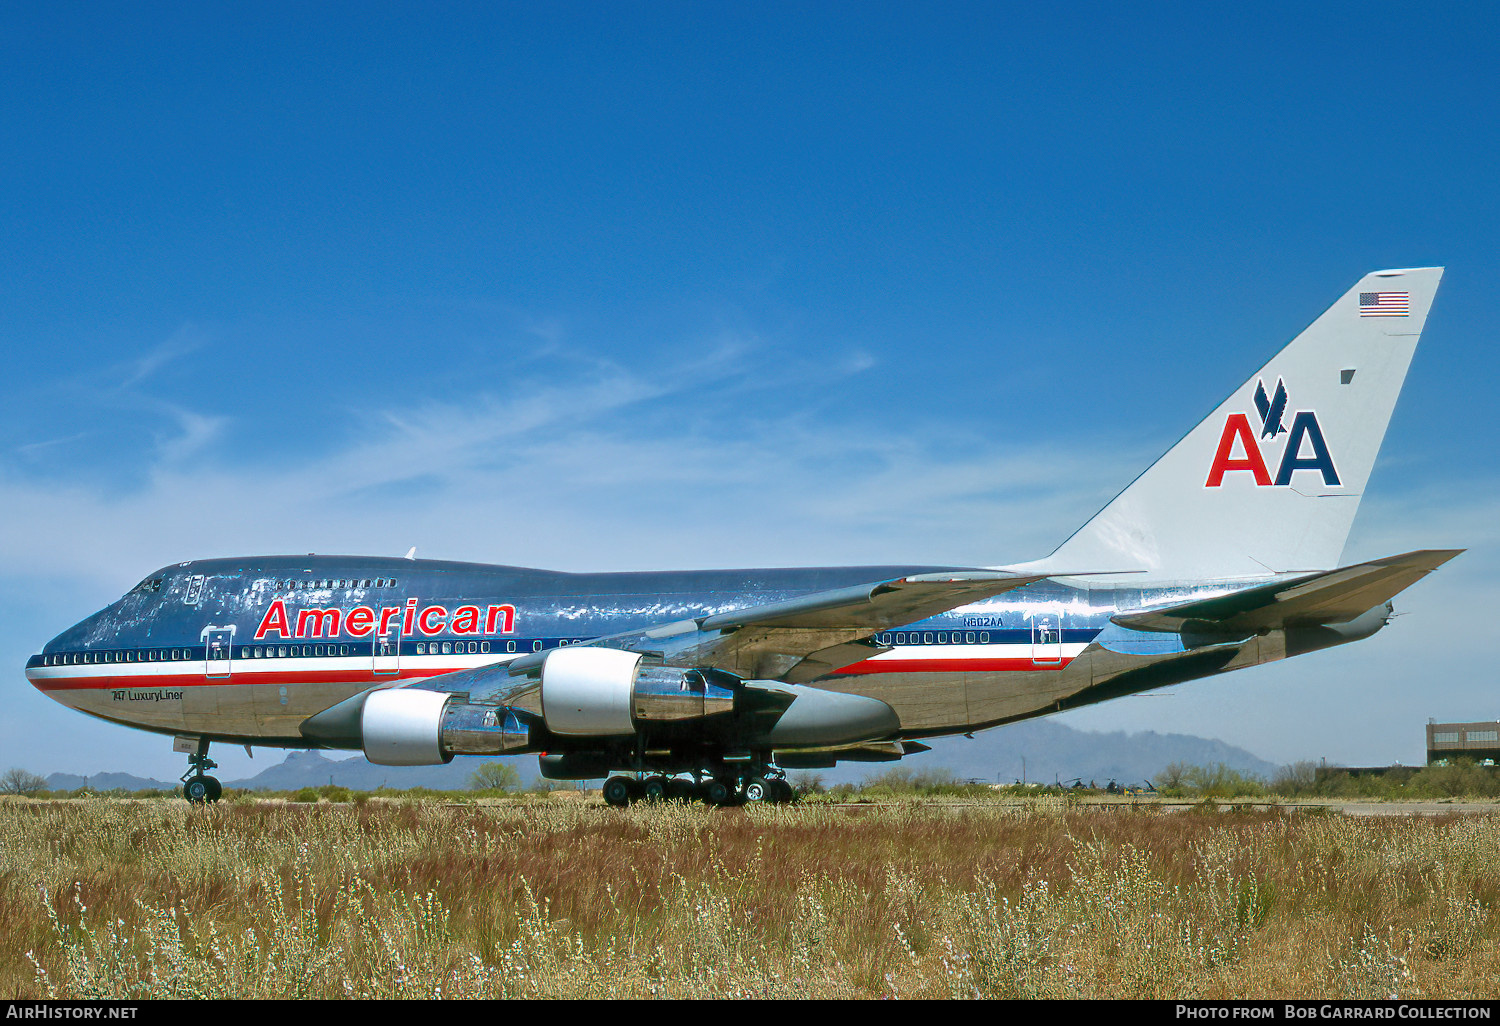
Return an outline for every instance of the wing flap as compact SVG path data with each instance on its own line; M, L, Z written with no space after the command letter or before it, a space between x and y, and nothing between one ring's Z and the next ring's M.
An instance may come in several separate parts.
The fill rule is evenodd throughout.
M1284 580L1212 598L1196 600L1142 613L1117 615L1111 619L1121 626L1140 631L1177 632L1188 629L1252 633L1289 627L1343 624L1384 603L1464 550L1420 550L1289 580Z

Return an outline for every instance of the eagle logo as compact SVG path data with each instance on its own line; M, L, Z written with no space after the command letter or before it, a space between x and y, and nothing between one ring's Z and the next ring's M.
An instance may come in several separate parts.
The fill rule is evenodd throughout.
M1288 402L1287 391L1282 380L1278 378L1274 398L1268 398L1264 383L1258 380L1254 400L1256 407L1263 424L1261 438L1272 438L1281 433L1285 433L1287 429L1281 422Z

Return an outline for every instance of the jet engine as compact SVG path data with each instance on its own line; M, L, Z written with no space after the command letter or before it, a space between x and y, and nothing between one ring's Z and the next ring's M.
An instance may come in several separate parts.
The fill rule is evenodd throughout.
M641 665L641 655L611 648L575 647L555 650L548 655L540 669L539 692L542 716L548 730L559 736L609 736L632 735L642 723L695 719L733 711L739 678L724 671Z
M363 751L370 762L382 765L434 765L448 763L456 754L502 754L527 747L530 733L512 709L501 706L472 704L455 700L455 694L394 687L369 693L365 698L360 715L360 732Z

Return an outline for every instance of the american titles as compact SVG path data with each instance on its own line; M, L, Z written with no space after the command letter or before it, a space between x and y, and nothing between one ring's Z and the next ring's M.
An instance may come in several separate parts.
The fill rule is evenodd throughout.
M428 605L418 609L418 598L408 598L404 605L383 607L359 606L347 610L340 608L308 608L288 610L284 599L276 599L271 603L257 627L254 638L258 641L275 636L285 639L335 637L342 633L354 637L401 635L405 636L449 634L477 636L514 633L516 612L514 605L461 605L451 611L443 605Z

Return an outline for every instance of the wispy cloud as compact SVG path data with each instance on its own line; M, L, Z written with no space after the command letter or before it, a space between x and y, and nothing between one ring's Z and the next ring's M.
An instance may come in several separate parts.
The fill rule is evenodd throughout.
M20 455L31 456L49 449L70 444L90 437L90 432L77 432L69 435L16 446L13 451Z
M170 336L141 356L130 361L118 369L121 375L118 387L121 391L133 389L144 383L166 365L192 354L206 343L208 336L196 325L189 323L180 327Z
M174 429L162 434L137 487L120 491L88 482L39 481L17 467L0 476L0 496L14 528L0 539L0 574L63 573L120 582L172 560L238 551L400 551L420 542L424 554L569 567L636 567L763 562L990 561L1039 555L1038 547L1058 542L1057 522L1087 516L1101 498L1097 485L1038 496L1048 480L1108 481L1108 457L975 445L951 452L952 428L930 438L888 432L855 410L842 419L804 415L776 399L805 369L762 369L755 343L725 335L645 374L603 359L570 365L566 377L554 372L463 404L427 401L374 413L351 412L353 442L314 456L298 450L295 437L241 458L226 458L227 418L156 403Z

